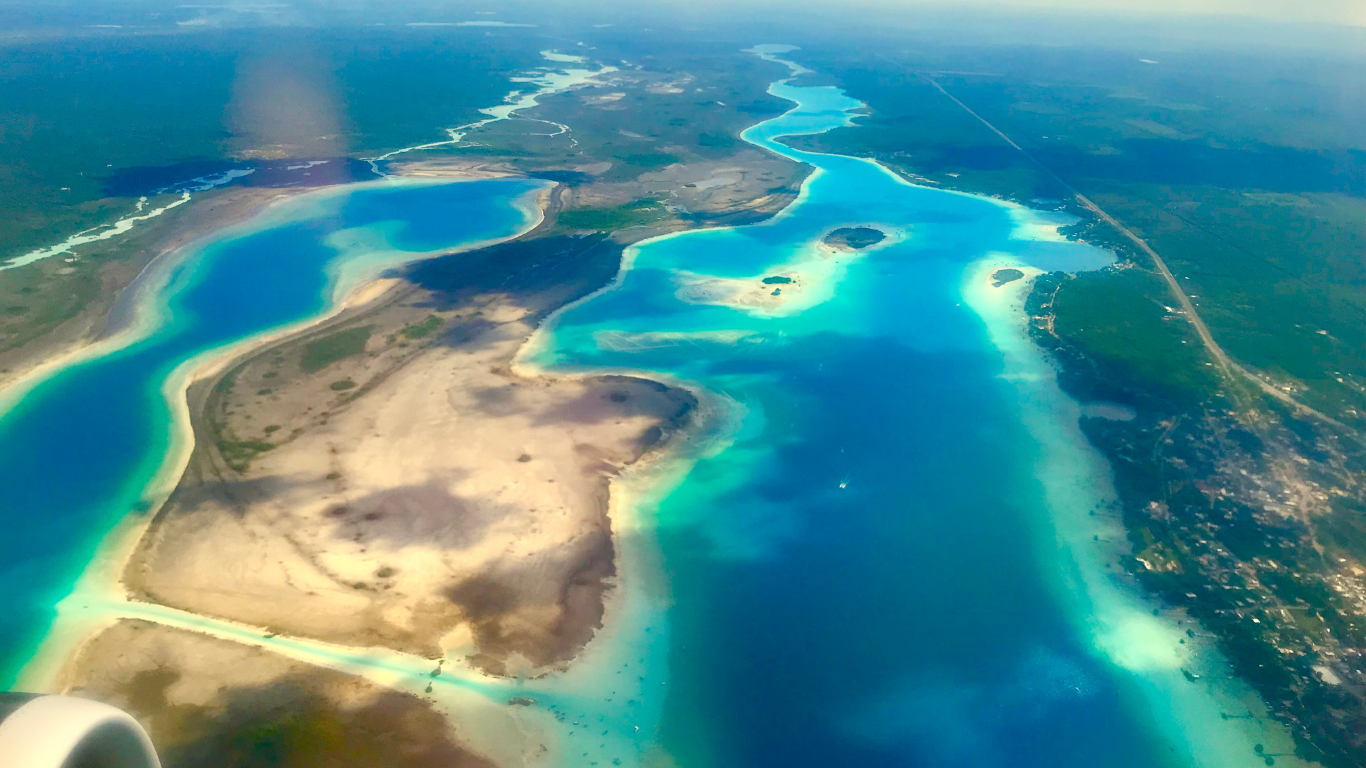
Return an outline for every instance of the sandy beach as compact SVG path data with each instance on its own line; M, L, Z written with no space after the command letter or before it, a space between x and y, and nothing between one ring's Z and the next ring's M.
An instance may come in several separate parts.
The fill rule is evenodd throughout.
M614 556L606 513L607 480L681 422L692 405L687 397L642 380L617 377L568 382L516 377L507 365L530 332L525 306L491 300L452 320L461 341L431 348L385 376L363 396L314 420L308 410L335 397L328 381L378 378L379 368L357 371L367 360L295 383L249 411L252 420L281 423L294 436L238 473L220 463L182 486L155 524L127 572L127 584L141 597L183 609L348 645L378 645L430 656L465 657L494 673L525 672L571 658L597 627ZM271 367L269 358L237 375L249 387Z
M625 515L621 500L609 498L612 481L687 425L698 403L686 389L625 376L554 378L515 369L514 358L544 317L614 279L626 243L657 232L636 232L619 244L591 235L546 235L541 224L562 207L564 187L546 187L527 210L530 245L471 243L469 264L442 257L385 277L362 250L335 273L330 308L320 315L200 354L177 368L163 385L176 435L140 505L152 514L128 518L106 539L22 677L31 688L80 692L129 706L164 731L175 702L131 698L144 683L113 674L128 665L113 649L130 642L143 656L140 672L216 683L225 692L290 688L298 670L265 681L236 675L227 664L193 665L194 655L222 656L234 633L202 634L136 619L137 605L164 606L239 627L358 649L379 648L450 662L474 675L532 676L567 667L598 632L616 593L620 561L608 508ZM271 218L269 202L294 198L290 191L271 190L250 207L244 201L167 245L110 305L100 338L32 366L9 392L14 398L54 372L130 344L165 321L151 303L183 258L212 239ZM783 173L784 164L753 152L739 165L673 168L646 181L670 187L686 181L679 201L708 215L762 217L785 204L791 195L757 195ZM501 163L418 157L389 166L411 184L522 175ZM311 347L344 334L363 337L359 352L314 368L303 362ZM315 706L334 713L365 708L326 696ZM193 704L221 718L232 706L202 697ZM607 185L604 200L640 193ZM324 200L342 190L314 188L309 199Z
M1043 545L1069 552L1070 567L1064 577L1085 592L1094 653L1130 673L1140 693L1156 708L1179 711L1183 717L1167 725L1172 743L1190 745L1194 739L1206 751L1187 756L1196 765L1236 765L1248 743L1265 742L1271 751L1293 754L1293 743L1284 727L1274 723L1259 696L1243 681L1233 675L1205 683L1209 688L1194 688L1182 673L1188 668L1223 667L1218 650L1203 637L1187 636L1180 626L1183 614L1167 611L1111 573L1107 566L1130 552L1126 531L1118 516L1087 513L1108 506L1114 498L1111 468L1080 432L1080 418L1124 418L1111 404L1081 404L1057 389L1055 362L1029 337L1029 315L1024 309L1035 278L1043 272L1005 254L991 254L967 268L963 285L964 301L980 316L1005 362L1002 378L1020 392L1022 421L1043 448L1036 475L1047 491L1053 513ZM1016 213L1017 237L1056 241L1056 227L1045 219L1031 222L1025 213ZM1248 719L1221 717L1228 711L1249 711ZM998 275L1013 269L1023 276L1003 282Z
M157 741L184 757L235 731L254 706L335 722L389 717L441 726L411 734L402 764L484 765L454 741L462 728L443 706L380 689L348 674L237 645L234 634L123 618L139 611L125 596L228 621L223 627L255 628L357 648L385 648L458 663L476 674L535 674L565 664L598 630L616 567L608 510L608 482L687 421L694 404L688 393L643 380L612 376L568 381L514 375L511 360L545 314L609 281L620 264L621 247L594 237L556 237L542 243L472 244L478 256L437 258L398 278L342 270L332 308L315 318L199 355L179 367L163 386L179 433L144 501L156 516L127 519L105 542L60 614L46 642L22 674L26 687L98 697L128 708L150 726ZM311 368L300 359L320 337L362 328L371 339L367 350L343 360ZM167 283L152 269L132 295L120 344L146 331L159 319L140 302ZM272 440L271 450L242 463L230 448L236 437L258 431ZM548 189L535 196L529 227L559 203ZM543 266L569 249L576 257ZM333 386L341 379L360 382L354 389Z
M599 626L614 557L606 511L608 480L684 421L693 404L686 393L641 380L612 377L566 382L517 377L508 366L538 319L564 302L564 290L586 290L615 271L620 247L597 256L584 289L554 272L513 292L438 295L393 277L362 284L324 316L188 363L167 385L166 395L184 411L183 460L160 473L167 481L148 493L158 514L150 524L129 523L107 543L88 577L116 580L138 598L287 633L361 646L380 645L434 657L448 655L500 674L547 668L571 658ZM280 378L280 354L296 354L323 330L331 332L362 320L390 331L378 349L308 375L296 368ZM75 635L109 625L87 618L66 628L31 665L29 678L77 683L83 675L56 660L83 644ZM235 468L223 457L224 436L267 426L267 421L288 424L286 441L248 467ZM224 377L243 383L274 378L272 395L249 404L220 397ZM506 283L506 263L474 259L473 271ZM434 317L442 322L441 338L422 345L411 344ZM332 387L340 377L364 382L356 393ZM427 309L434 301L449 304L439 316Z
M164 283L171 269L210 238L263 212L272 204L305 191L296 189L244 188L225 189L178 212L177 218L158 233L139 259L109 263L101 270L102 298L40 339L20 347L0 353L0 413L9 408L27 389L60 369L120 348L135 339L140 319L137 315L138 297Z
M850 263L880 248L902 241L908 236L904 230L883 225L875 230L863 224L851 224L835 228L818 240L801 248L785 263L776 265L762 274L745 277L724 277L679 271L673 276L676 298L687 303L726 306L762 317L780 317L793 315L832 298ZM873 242L850 244L840 233L855 231L855 227L884 235Z

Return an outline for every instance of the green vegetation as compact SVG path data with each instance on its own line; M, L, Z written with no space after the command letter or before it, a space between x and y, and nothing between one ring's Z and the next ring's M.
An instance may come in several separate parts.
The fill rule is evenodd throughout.
M0 351L16 348L41 337L99 300L100 279L94 267L73 268L56 258L48 263L38 263L0 273L0 333ZM66 274L58 273L65 268Z
M558 219L560 225L573 229L607 231L618 230L650 223L663 217L666 213L665 209L657 200L641 199L624 205L608 208L584 207L561 212Z
M739 133L764 117L784 112L791 104L766 93L769 83L782 71L778 66L738 52L731 46L716 47L659 40L644 50L629 38L606 36L594 41L594 57L606 63L626 59L640 65L651 79L637 84L617 84L626 95L604 106L587 101L580 95L566 94L545 98L538 116L572 126L577 144L570 150L561 139L531 135L519 130L481 132L479 140L485 154L503 156L512 165L533 170L545 167L547 162L581 165L591 159L612 163L611 168L595 176L602 182L627 182L647 173L661 173L671 164L721 159L753 149L738 140ZM653 88L654 83L676 82L684 77L694 85L684 88ZM806 173L793 165L794 177ZM791 178L780 178L778 184L787 184Z
M262 453L272 450L276 445L265 441L257 440L237 440L222 434L216 444L219 453L227 464L236 471L245 473L253 459Z
M1081 400L1113 400L1135 408L1131 422L1083 419L1083 430L1110 461L1133 554L1123 564L1147 587L1211 632L1237 673L1249 681L1295 736L1300 755L1335 768L1357 768L1366 740L1366 700L1358 685L1328 685L1314 667L1357 681L1366 644L1366 618L1360 610L1366 552L1360 435L1366 426L1366 204L1366 98L1342 98L1340 64L1309 58L1255 61L1217 52L1164 56L1161 69L1136 66L1129 51L1013 50L1004 62L1000 48L925 49L918 52L806 52L802 63L835 72L849 92L872 108L859 126L789 141L797 146L876 158L914 182L991 195L1079 216L1063 233L1119 253L1118 269L1037 277L1028 303L1035 339L1059 359L1059 384ZM1349 427L1303 419L1241 377L1223 378L1152 260L1127 237L1076 202L1072 189L1086 196L1159 252L1219 345L1238 363ZM1009 145L966 109L1005 132L1020 148Z
M1189 405L1197 404L1215 392L1219 382L1196 335L1182 315L1168 306L1171 300L1164 284L1156 276L1141 270L1108 270L1040 281L1040 289L1056 288L1053 301L1054 329L1059 338L1086 351L1089 358L1108 369L1118 379L1136 382L1159 392L1162 396Z
M240 367L223 375L218 381L215 386L215 392L222 394L226 394L230 392L235 385L237 376L240 370Z
M1021 270L1010 268L998 270L991 275L994 287L1000 287L1006 284L1023 278L1024 274Z
M302 371L308 373L316 372L342 359L363 353L374 326L364 326L340 331L317 339L308 343L302 351L299 364Z
M421 323L412 325L405 326L401 332L403 336L411 340L421 339L428 336L441 326L443 322L441 318L435 315L431 315Z
M621 156L620 160L626 164L641 169L658 169L679 162L680 156L668 153L629 153Z
M414 697L379 689L359 707L335 699L337 687L356 684L335 672L299 672L260 686L224 687L214 707L171 702L165 691L182 676L182 672L163 670L138 672L129 684L129 708L148 729L166 766L173 768L208 765L224 768L249 768L325 766L332 768L367 768L378 765L406 768L477 765L482 761L466 753L447 735L441 716ZM183 674L203 674L192 667Z
M477 109L500 102L507 90L507 76L542 63L536 39L523 36L462 37L400 26L387 28L265 29L139 36L133 45L127 35L16 38L5 41L5 66L0 73L0 214L0 260L25 253L131 212L137 197L159 186L211 172L205 161L232 159L279 138L256 134L260 127L243 118L242 80L282 65L283 50L303 86L341 94L340 137L284 149L300 157L372 152L441 138L441 128L477 118ZM131 173L147 181L140 188L117 188L110 178ZM166 167L191 161L200 163L198 171L165 174ZM99 255L100 247L88 245L82 252Z
M700 133L697 142L700 147L725 148L730 148L735 146L740 142L737 138L727 133Z
M816 63L837 73L845 88L872 108L856 127L790 140L795 145L873 157L917 181L1057 208L1061 205L1084 218L1072 233L1133 258L1143 270L1129 270L1103 287L1118 307L1133 308L1158 297L1144 272L1152 266L1123 236L1068 202L1071 194L1035 160L1142 237L1167 261L1222 347L1240 362L1302 392L1303 400L1340 420L1366 427L1366 217L1361 216L1366 179L1361 158L1366 142L1356 128L1366 116L1366 102L1339 100L1339 76L1331 62L1295 61L1274 84L1258 69L1214 52L1165 63L1161 80L1134 66L1126 54L1096 54L1078 68L1075 51L1037 52L1017 58L1002 72L995 48L961 48L946 62L933 53L878 60L830 53ZM1024 148L1017 151L935 87L937 83ZM1164 387L1187 389L1175 364ZM1064 284L1059 306L1089 283Z
M885 239L886 235L880 230L868 227L857 227L851 228L845 227L834 230L825 237L823 242L828 245L856 250L860 250L876 244Z
M345 391L356 387L355 382L350 379L342 379L329 385L331 390L338 391Z
M4 42L5 67L0 72L0 262L58 243L73 235L133 214L139 198L165 186L229 168L238 158L259 155L262 146L297 157L362 156L443 137L441 128L477 118L479 108L500 102L507 91L507 77L543 63L536 37L506 35L457 37L439 31L396 27L356 30L343 27L200 31L193 34L126 34L12 36ZM95 315L107 308L115 291L136 275L157 239L190 208L184 205L110 240L79 246L72 253L4 272L0 282L0 354L40 339L85 311ZM280 137L261 134L242 95L262 90L245 81L282 65L280 51L289 51L289 65L303 90L345 95L319 108L341 107L326 140L303 134L296 145L277 145ZM147 208L163 207L177 196L153 195Z
M1338 193L1285 194L1223 189L1202 185L1174 189L1134 184L1121 192L1098 194L1096 201L1131 227L1135 227L1178 276L1223 348L1245 365L1302 388L1306 402L1345 421L1364 422L1346 412L1366 405L1361 386L1366 368L1366 216L1360 215L1366 201Z

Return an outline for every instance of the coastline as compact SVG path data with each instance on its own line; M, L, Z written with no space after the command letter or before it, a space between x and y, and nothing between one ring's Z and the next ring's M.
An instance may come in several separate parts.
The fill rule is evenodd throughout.
M334 301L344 285L355 288L327 312L304 321L205 352L180 365L166 381L162 393L175 407L171 425L174 444L167 454L180 454L180 461L161 470L159 483L147 484L148 513L123 519L106 538L65 603L41 647L21 672L26 685L47 688L66 685L68 667L100 630L130 616L148 618L145 612L159 610L160 606L130 602L122 580L128 557L143 539L148 525L173 489L193 446L193 435L188 426L185 393L193 383L215 375L257 349L282 337L299 334L330 320L343 310L376 300L395 284L388 278L365 281L340 269L335 276ZM611 478L608 501L613 532L637 527L626 521L638 495L648 495L660 473L680 481L688 465L663 458L686 446L680 431L627 467L629 478ZM166 289L178 264L168 265L161 273L147 272L136 299L126 299L133 310L129 317L155 317L147 303ZM253 644L256 627L208 618L197 628L174 622L168 625ZM430 679L423 668L431 662L413 658L411 679L401 684L391 680L389 684L418 695ZM550 191L549 187L536 194L537 204L531 204L531 195L519 199L533 229L542 222ZM614 616L621 615L625 582L636 583L636 578L615 578L604 608ZM599 633L562 667L578 668L582 657L601 645L597 636L610 637L617 622L609 617ZM467 665L458 665L466 676L501 687L519 684L513 678L485 676ZM351 664L346 669L372 679L389 673ZM615 560L620 569L640 572L626 563L640 558L619 551ZM288 653L292 658L309 659L333 668L344 668L307 654ZM336 650L364 654L373 649L337 645ZM468 719L467 702L452 726ZM544 682L560 673L552 669L536 678ZM82 610L103 600L105 610ZM612 279L619 282L623 270L618 262ZM131 324L122 333L137 332L143 325ZM487 246L488 242L467 245L463 250ZM219 232L214 239L232 236L233 232ZM266 641L272 631L258 628ZM281 649L263 641L258 647ZM449 709L438 697L430 701ZM220 625L216 632L205 628L210 625ZM491 704L482 700L480 708Z
M242 211L235 211L225 218L212 218L186 240L160 249L118 293L103 318L94 319L100 330L35 357L41 357L21 370L0 375L0 417L4 416L27 392L66 369L122 350L148 337L167 321L150 302L177 277L177 271L189 265L187 260L207 247L268 224L283 208L304 198L320 201L361 188L391 184L417 185L453 183L485 179L508 178L506 174L473 170L462 170L432 177L390 176L369 181L285 190L268 190L269 198ZM335 294L349 293L355 286L336 282ZM520 210L529 217L534 207L529 203ZM333 301L339 301L342 296L334 295Z
M512 78L513 83L537 86L526 93L521 88L511 91L499 105L478 110L486 118L445 130L449 139L391 150L367 160L381 177L376 180L297 189L268 190L276 199L268 200L264 206L229 215L226 221L210 221L203 226L204 232L179 245L164 249L146 263L135 278L122 288L105 316L92 317L92 327L77 333L78 338L52 348L39 343L36 354L21 359L21 370L0 373L0 417L4 414L29 390L59 370L117 350L138 340L134 337L125 338L125 333L147 319L138 315L138 282L158 280L157 265L172 270L179 259L222 237L229 236L227 231L268 213L270 208L285 200L322 193L339 188L352 189L361 184L374 184L392 180L413 183L444 183L448 181L517 177L517 172L485 167L486 163L414 161L401 164L398 174L380 173L376 164L407 153L460 143L470 130L514 117L515 112L537 106L539 98L578 87L618 69L609 65L596 71L564 67L559 65L584 62L584 58L542 51L548 65L530 70L532 74ZM192 200L187 191L174 202L147 215L124 218L113 225L120 235L133 227L118 229L123 223L148 220ZM0 270L21 264L23 256L5 264ZM223 182L217 182L196 191L201 192ZM154 292L160 287L154 284L149 287Z
M146 302L141 294L158 291L187 257L219 237L222 232L242 225L247 221L292 198L324 188L293 190L271 189L249 195L266 198L240 207L244 210L232 210L221 216L212 216L187 234L171 236L172 243L156 246L157 251L117 293L104 312L88 319L86 329L77 333L75 338L53 344L42 338L34 342L36 348L19 369L0 374L0 416L4 415L28 391L61 370L118 350L135 342L150 331L140 326L150 320L139 306Z
M1041 270L1007 254L993 254L970 265L963 294L989 330L991 340L1007 359L1006 379L1020 394L1023 425L1044 451L1038 477L1052 512L1038 524L1050 534L1038 541L1041 551L1058 553L1061 566L1051 585L1069 608L1069 617L1094 655L1127 672L1120 687L1137 720L1151 720L1190 764L1214 767L1261 762L1249 745L1264 742L1278 757L1294 751L1286 731L1265 717L1265 709L1246 685L1236 679L1193 685L1180 664L1185 657L1219 658L1208 646L1181 648L1188 641L1167 617L1154 618L1152 607L1139 589L1127 590L1107 573L1101 559L1085 556L1092 530L1107 532L1108 554L1124 545L1123 531L1108 520L1098 529L1078 499L1113 500L1107 463L1079 432L1082 405L1059 391L1050 359L1027 335L1024 296ZM937 188L933 191L993 202L1011 216L1015 240L1043 243L1069 243L1057 232L1058 224L1018 203ZM519 365L530 366L529 359L546 350L561 315L549 318L519 356ZM995 296L982 295L988 273L1006 267L1027 271L1024 278L998 287ZM1263 713L1263 718L1246 723L1219 711L1219 704L1229 700ZM744 138L802 162L810 154L781 145L774 139L750 139L752 128ZM632 249L617 280L579 303L619 288L637 256ZM657 372L612 367L590 369L664 380ZM872 160L845 158L871 163L899 184L924 189ZM780 221L807 198L809 187L805 182L796 201L773 218ZM621 510L615 516L642 518L641 511ZM576 365L558 375L587 375ZM818 169L806 181L815 182L822 172Z
M423 698L451 716L447 722L466 742L507 763L565 759L568 748L545 708L502 706L509 693L528 693L544 702L601 700L615 661L651 658L638 686L655 685L645 707L661 707L667 674L669 594L651 516L661 500L675 490L698 460L722 451L734 441L747 415L744 404L695 382L632 368L601 368L555 371L531 361L548 347L565 312L620 286L634 265L637 246L688 232L677 232L640 242L625 250L615 277L606 285L553 311L518 348L511 367L515 376L580 379L619 374L688 390L698 401L692 420L608 481L607 511L617 573L605 597L601 627L561 668L526 677L488 675L463 661L449 666L441 679L431 675L429 659L374 647L346 646L274 634L266 627L187 614L160 605L130 601L123 579L126 562L184 473L195 441L186 394L193 383L216 375L263 346L313 329L352 309L377 303L397 284L352 262L328 273L333 286L329 308L320 315L208 350L179 365L163 383L162 395L170 405L168 448L161 469L144 488L148 512L125 517L108 535L60 610L43 644L23 669L24 679L60 685L69 666L100 629L131 615L261 648L327 668L343 670ZM1086 504L1079 504L1075 495L1101 500L1114 497L1106 464L1075 427L1083 404L1059 392L1049 354L1028 337L1024 299L1040 271L1000 253L967 265L962 293L1007 361L1003 379L1020 394L1022 422L1040 446L1039 481L1051 503L1055 494L1066 496L1039 525L1041 551L1058 551L1062 565L1054 585L1064 606L1079 596L1093 604L1072 613L1080 637L1094 641L1094 652L1141 682L1124 692L1169 712L1179 699L1182 718L1202 723L1219 713L1208 710L1204 688L1181 676L1181 662L1209 649L1181 639L1169 616L1155 618L1142 594L1130 595L1101 565L1124 547L1123 532L1095 545L1086 537L1115 533L1114 520L1084 517ZM1253 725L1225 719L1227 751L1184 755L1192 764L1231 765L1249 756L1232 750L1254 742ZM146 302L167 288L175 271L171 265L160 283L150 274L141 300L128 299L130 329L167 318L148 314ZM1017 238L1033 240L1046 235L1047 223L1017 221ZM1025 272L1024 278L992 288L989 274L1007 266ZM1203 746L1209 735L1169 731L1173 744ZM102 601L128 609L86 612L82 601ZM1031 209L998 200L1019 220ZM1085 465L1057 454L1081 450ZM871 160L903 185L920 187ZM630 743L630 735L613 734L608 741ZM532 754L538 734L547 753ZM773 218L789 215L795 205L789 204ZM1270 743L1276 753L1288 751L1279 741ZM808 187L804 181L796 203L806 198Z
M731 402L710 395L700 399L695 418L610 480L608 503L614 541L621 543L616 552L617 575L607 596L602 626L586 646L559 668L528 678L487 675L465 663L447 664L440 679L429 675L432 660L376 648L336 645L273 633L269 628L198 616L158 605L130 602L121 588L122 563L141 538L142 526L132 526L119 537L111 536L104 558L87 572L85 581L69 598L71 610L62 612L63 626L55 626L44 656L26 669L28 681L44 687L65 687L64 667L79 655L96 631L131 616L279 653L291 658L357 675L419 697L449 715L449 723L461 741L485 755L519 763L539 743L555 746L555 725L543 708L506 707L505 700L525 692L539 699L591 688L606 679L617 657L612 648L631 628L630 612L638 608L658 605L659 588L648 575L654 562L640 533L648 530L639 517L643 505L662 496L681 479L700 454L721 449L715 436L700 442L691 438L700 433L712 434L701 422L737 420ZM423 690L428 683L436 686L434 691Z
M1288 757L1286 765L1313 766L1293 757L1294 743L1287 729L1271 717L1263 702L1245 681L1228 675L1197 685L1186 676L1189 668L1228 667L1213 644L1200 637L1188 637L1174 615L1161 613L1160 604L1134 585L1121 584L1107 564L1129 554L1126 530L1117 517L1083 511L1109 508L1116 500L1109 464L1080 431L1084 405L1061 391L1056 381L1057 366L1029 336L1026 302L1035 278L1044 272L1006 254L995 254L972 263L964 272L963 291L965 302L978 314L1005 362L1002 378L1019 393L1022 421L1040 448L1039 479L1050 499L1051 515L1040 523L1040 549L1057 551L1064 568L1053 588L1062 596L1073 594L1088 601L1072 611L1081 636L1091 638L1093 653L1130 674L1147 708L1162 711L1179 710L1180 717L1165 718L1170 743L1185 746L1187 764L1212 768L1260 762L1261 758L1246 751L1249 743L1265 743L1268 752ZM1025 272L1025 277L994 287L991 274L1007 267ZM1081 470L1062 456L1063 452L1076 452L1085 461ZM1256 716L1252 719L1222 717L1222 712L1247 710ZM1186 730L1171 731L1179 720Z
M282 338L303 332L335 318L343 312L372 303L394 285L386 279L378 278L372 283L357 288L350 297L327 313L303 324L206 353L197 365L191 360L168 378L163 392L176 415L171 422L178 426L166 451L167 465L146 487L144 498L149 505L143 514L125 516L107 535L63 603L94 599L129 601L122 574L157 513L178 485L195 444L186 395L193 384L211 378L243 357ZM59 628L67 620L59 603L57 618L47 636L19 674L20 684L39 691L59 688L62 668L101 630L120 620L122 616L86 617L81 624L69 623ZM385 288L378 294L366 295L373 284Z
M624 367L576 371L552 371L525 360L517 362L517 375L580 379L603 375L619 375L651 381L689 392L698 404L687 424L610 480L608 501L616 571L612 589L605 595L601 626L585 646L559 669L524 681L524 695L532 696L550 711L531 707L526 718L545 718L536 735L546 752L543 765L563 765L580 757L567 751L588 748L590 756L599 761L612 760L612 755L639 754L659 749L657 738L670 679L668 660L671 633L668 612L672 605L668 576L661 569L657 515L660 504L686 480L696 463L722 453L742 435L749 409L732 397L661 372ZM578 717L606 719L609 727L590 744L568 744L575 731L564 732L551 721L576 712ZM522 348L528 357L547 342L543 335L551 332L547 321ZM620 722L623 715L610 704L615 699L634 703L627 729ZM632 678L614 677L629 669ZM652 734L645 743L639 740L643 734ZM556 315L573 307L567 304Z
M169 405L167 448L160 467L142 489L145 511L124 517L105 537L70 594L41 644L20 673L26 682L57 684L71 661L85 649L98 629L143 611L156 611L159 606L129 602L123 582L125 564L183 473L194 443L185 396L190 387L231 367L237 361L282 338L300 334L336 318L342 312L379 301L395 284L348 260L329 275L334 288L329 309L304 321L262 332L198 354L177 366L162 383L161 394ZM155 310L152 299L173 296L185 256L219 239L233 236L228 226L176 251L175 258L154 259L121 294L117 312L94 343L47 358L34 370L25 370L19 387L0 389L0 397L11 397L15 403L27 392L65 370L137 343L171 320ZM425 683L431 691L430 659L403 659L406 668L396 672L389 663L370 663L383 654L370 649L343 647L289 652L290 637L273 644L270 632L263 627L259 644L254 638L257 628L238 624L230 631L197 626L191 629L216 637L225 637L373 679L384 679L386 685L418 695ZM661 491L660 474L680 479L687 465L667 459L686 443L677 439L662 442L628 467L626 480L611 479L608 500L613 533L633 527L625 510L639 507L634 491L639 486L641 495ZM485 722L520 721L520 707L507 711L497 694L522 681L482 675L467 668L465 677L498 686L494 694L472 696ZM452 727L474 722L464 710L471 698L462 694L465 705L451 705L450 678L442 678L431 701L444 709L455 706L463 711ZM132 610L83 611L83 600L94 607L101 598ZM327 653L358 651L365 660L324 661ZM613 588L607 611L619 611L622 588ZM630 556L618 552L615 560L622 569ZM469 244L461 251L483 247L498 240ZM586 647L565 665L577 667ZM542 217L542 207L525 206ZM185 623L166 622L168 626L190 627ZM602 634L609 635L613 624L606 624ZM322 198L328 193L313 189ZM251 218L259 223L260 212Z
M351 295L365 294L368 283L379 280L387 267L370 266L369 270L359 269L330 271L331 297L320 314L287 325L264 331L200 353L178 365L163 382L161 389L169 410L167 439L161 465L141 486L140 499L142 512L123 515L101 540L92 559L75 579L71 593L59 603L53 624L18 671L17 680L29 687L58 680L62 668L103 623L88 617L77 626L64 625L62 605L78 603L87 589L98 595L123 590L123 570L150 523L173 492L190 459L195 440L186 395L192 383L213 376L256 349L324 323L361 304L346 299ZM25 375L22 387L13 385L0 395L0 415L8 412L30 390L67 369L137 344L169 320L152 303L154 299L170 300L178 290L172 280L184 281L194 269L177 276L176 270L189 266L186 258L211 245L270 224L284 206L272 205L245 220L204 236L173 252L177 258L167 258L155 269L143 270L146 277L130 300L129 324L105 339L47 363ZM443 254L471 251L521 236L544 221L545 188L519 199L524 225L511 235L463 244L460 248L411 254L410 263ZM282 198L279 202L310 198L324 200L351 192L361 186L404 184L418 185L456 183L479 177L407 180L390 177L373 181L308 190L304 194Z

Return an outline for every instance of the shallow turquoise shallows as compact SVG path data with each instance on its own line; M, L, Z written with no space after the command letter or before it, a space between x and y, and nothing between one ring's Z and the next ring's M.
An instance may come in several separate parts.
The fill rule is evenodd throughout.
M534 222L527 197L546 184L518 179L455 183L377 182L300 196L197 247L144 302L146 328L133 330L141 339L117 351L63 370L30 390L0 418L0 611L0 686L8 687L53 618L53 606L68 592L102 538L117 522L146 505L148 484L173 466L178 441L163 386L177 368L213 350L314 317L328 309L336 293L369 275L424 255L515 235Z
M745 140L816 168L798 201L769 223L686 233L641 243L619 284L559 314L524 361L561 373L639 371L715 393L740 420L724 447L700 458L686 477L623 532L622 547L656 553L656 585L628 590L603 643L616 657L587 654L587 662L618 683L596 687L587 679L539 692L566 725L560 743L568 765L650 764L661 751L683 768L872 766L1146 768L1187 764L1204 747L1184 740L1178 714L1155 711L1142 683L1099 653L1088 631L1088 601L1052 534L1056 516L1038 471L1043 450L1022 417L1021 390L1003 377L1003 354L964 294L970 266L992 258L1045 270L1094 270L1114 261L1104 250L1024 231L1050 216L978 197L913 186L866 160L796 151L774 139L847 125L860 104L835 89L781 84L770 91L800 106L745 132ZM877 226L890 238L862 254L822 252L819 243L834 227ZM1077 449L1077 473L1091 472L1085 449Z
M637 244L616 284L556 314L522 351L519 364L567 374L637 372L697 389L700 425L668 443L667 454L627 470L612 488L619 573L601 630L567 669L527 679L486 678L455 662L435 678L428 659L311 644L141 603L118 611L209 632L432 696L461 718L473 747L508 759L543 753L546 768L793 768L870 765L982 768L1240 768L1264 764L1251 746L1272 730L1242 715L1256 704L1171 622L1111 572L1116 552L1093 531L1120 540L1105 465L1077 430L1078 406L1058 391L1046 360L1024 335L1018 282L992 289L985 278L997 266L1085 271L1112 263L1111 253L1057 237L1059 217L975 196L913 186L867 160L795 151L776 139L848 125L861 105L837 89L779 83L770 90L798 106L743 133L750 143L816 168L794 204L763 225L677 233ZM189 368L226 346L318 316L338 294L385 268L436 251L508 236L531 224L526 202L539 182L504 180L451 184L369 184L306 196L200 246L163 284L149 283L141 341L59 373L36 387L0 421L0 611L0 660L12 677L99 541L116 522L156 497L184 455L167 404ZM862 225L885 231L885 241L856 254L820 244L836 227ZM1187 663L1212 674L1182 676Z

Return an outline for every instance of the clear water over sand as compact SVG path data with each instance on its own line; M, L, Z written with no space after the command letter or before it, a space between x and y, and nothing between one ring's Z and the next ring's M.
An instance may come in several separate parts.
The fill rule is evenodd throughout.
M817 168L796 204L765 225L673 235L639 244L618 284L560 313L528 346L522 363L568 375L630 370L699 388L707 427L674 442L670 459L631 469L612 491L621 574L603 629L569 670L529 681L497 681L455 668L432 680L427 660L319 646L148 606L129 613L246 642L420 692L430 683L437 704L463 718L475 748L502 757L541 753L546 765L813 766L872 764L919 766L1255 766L1254 739L1286 751L1257 721L1222 719L1253 707L1238 684L1208 673L1218 658L1180 643L1182 632L1111 575L1114 553L1091 537L1118 539L1105 465L1076 430L1079 406L1062 395L1019 321L1022 281L993 289L987 278L997 266L1077 270L1104 267L1110 254L1056 237L1056 218L982 198L911 186L869 161L793 151L774 139L844 126L861 105L835 89L778 84L771 90L800 106L745 132L746 140ZM148 497L147 486L177 451L164 387L206 352L318 314L339 289L422 252L509 235L529 222L513 202L537 187L533 181L390 187L379 184L308 198L204 246L149 304L166 308L141 342L45 381L0 421L0 517L8 527L0 583L3 660L19 663L102 534ZM818 244L831 229L854 225L877 226L888 239L860 253L834 252ZM535 698L535 707L505 706L516 695ZM1205 675L1197 685L1184 680L1182 667Z
M1112 263L1111 254L1057 237L1058 217L988 199L909 185L867 160L794 151L774 139L843 126L861 105L836 89L783 84L770 91L800 106L745 132L745 140L817 168L796 204L762 225L678 234L641 243L628 257L630 267L617 285L561 313L529 348L526 363L567 374L634 370L712 393L712 442L694 449L686 477L658 468L621 484L634 497L615 512L623 554L623 591L603 633L576 669L557 681L528 685L567 722L558 742L565 765L652 764L664 752L679 766L1261 766L1251 744L1267 735L1219 713L1248 704L1244 688L1187 683L1180 670L1218 662L1181 644L1182 631L1109 574L1116 553L1091 537L1119 539L1105 465L1077 430L1078 405L1058 392L1047 363L1026 338L1019 309L1023 283L993 289L987 276L998 266L1086 271ZM818 244L834 228L863 225L883 229L888 239L860 253L834 252Z
M537 217L527 197L546 184L518 179L458 183L378 182L301 195L195 248L144 302L147 312L125 347L63 369L30 389L0 417L0 563L0 679L8 687L52 619L53 608L73 584L103 536L120 520L149 506L166 480L175 483L186 446L167 400L184 403L178 387L193 366L224 347L304 321L326 311L335 298L382 270L439 251L508 237L527 229Z

